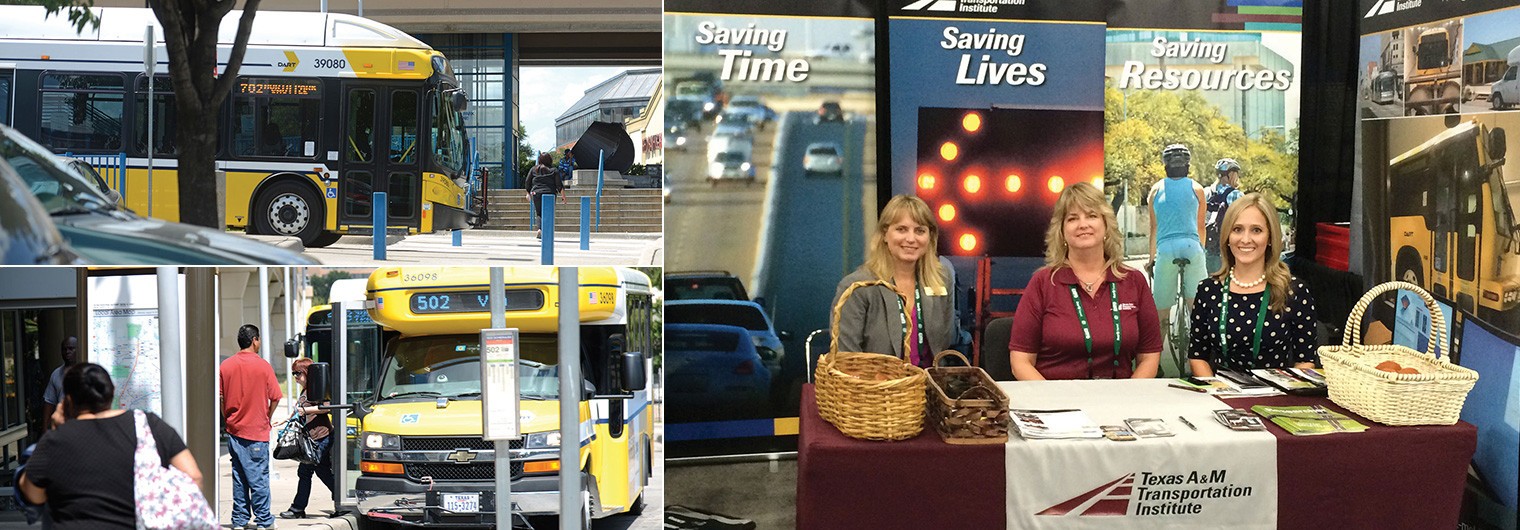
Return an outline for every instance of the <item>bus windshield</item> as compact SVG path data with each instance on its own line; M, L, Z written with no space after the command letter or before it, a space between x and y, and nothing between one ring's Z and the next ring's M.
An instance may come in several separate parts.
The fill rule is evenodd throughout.
M480 347L478 335L467 334L398 338L381 372L378 401L411 398L479 398L481 390ZM540 400L558 400L558 347L553 335L525 335L520 337L518 386L523 399Z
M463 122L460 111L454 104L453 99L454 90L433 90L432 95L433 115L432 132L433 160L443 169L457 177L463 171L467 159L466 144L462 127Z

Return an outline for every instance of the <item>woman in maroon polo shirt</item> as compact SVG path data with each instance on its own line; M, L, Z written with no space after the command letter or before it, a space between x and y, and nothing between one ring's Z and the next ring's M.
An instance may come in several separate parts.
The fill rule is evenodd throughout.
M1035 272L1022 295L1013 321L1009 346L1013 373L1018 380L1147 378L1156 377L1162 344L1157 313L1148 282L1141 273L1122 264L1123 246L1116 219L1101 190L1082 181L1066 188L1057 201L1046 236L1046 265Z
M1237 200L1225 211L1222 227L1222 267L1200 283L1191 318L1190 367L1195 376L1212 376L1216 369L1244 370L1270 368L1312 368L1317 360L1314 301L1303 283L1292 276L1288 268L1279 258L1283 235L1274 207L1260 193L1251 193ZM1220 314L1228 314L1228 322L1221 322Z

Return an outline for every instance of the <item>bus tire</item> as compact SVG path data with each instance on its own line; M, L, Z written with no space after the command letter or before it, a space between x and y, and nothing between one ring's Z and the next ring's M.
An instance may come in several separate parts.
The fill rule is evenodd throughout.
M325 215L325 207L314 190L293 181L281 181L273 184L258 195L252 214L252 220L258 233L268 235L280 235L300 238L303 244L308 247L327 246L319 244Z
M1407 247L1399 252L1395 276L1397 280L1413 284L1424 288L1423 275L1420 269L1420 261L1417 253Z
M590 481L594 480L591 475L583 473L581 482L580 497L582 509L580 510L581 528L585 530L590 530L593 517L593 512L591 486Z

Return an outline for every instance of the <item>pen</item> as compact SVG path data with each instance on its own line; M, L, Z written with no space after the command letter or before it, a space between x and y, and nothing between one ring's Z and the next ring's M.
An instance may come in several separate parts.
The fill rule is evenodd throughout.
M1197 427L1188 420L1184 416L1179 416L1179 420L1184 424L1188 426L1191 430L1197 431Z
M1178 384L1173 383L1168 385L1169 387L1187 390L1200 393L1209 393L1206 389L1197 388L1195 387Z

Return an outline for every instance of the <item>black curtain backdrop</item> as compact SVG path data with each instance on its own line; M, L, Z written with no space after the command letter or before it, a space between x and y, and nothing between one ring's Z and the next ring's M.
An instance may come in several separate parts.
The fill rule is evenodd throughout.
M1316 255L1315 226L1319 223L1350 221L1355 175L1355 148L1357 55L1360 19L1356 2L1329 0L1305 0L1304 5L1302 74L1299 184L1295 207L1295 240L1297 256L1312 260Z

